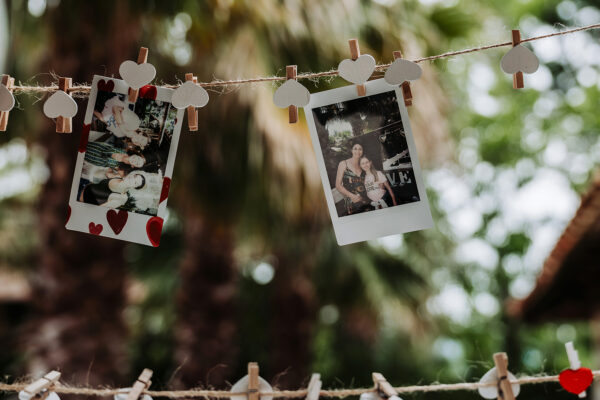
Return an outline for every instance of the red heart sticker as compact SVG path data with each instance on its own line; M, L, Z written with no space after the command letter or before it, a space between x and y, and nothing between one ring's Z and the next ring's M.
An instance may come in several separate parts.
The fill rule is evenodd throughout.
M115 211L111 209L112 210L107 211L107 220L110 226L117 236L121 232L125 225L127 221L128 217L128 212L124 210Z
M97 84L98 90L106 91L108 92L112 92L114 88L114 81L110 80L106 81L102 79L100 80L99 80Z
M67 225L71 215L71 208L72 207L68 206L68 212L67 217L65 222L65 226Z
M79 152L82 153L86 151L87 144L89 139L89 135L91 126L90 124L83 124L82 135L81 133L80 141L78 149Z
M148 220L146 227L147 234L149 239L151 243L154 247L158 247L160 243L161 233L162 233L163 219L159 217L153 217Z
M562 371L559 375L559 382L562 387L567 391L574 394L579 394L585 391L591 384L593 380L593 375L591 370L583 367L576 370L568 369Z
M102 224L96 224L92 222L90 222L89 225L89 231L91 234L98 235L102 232L103 228Z
M170 188L171 180L169 177L165 177L163 180L163 184L162 186L160 198L159 203L160 203L166 199L167 199L169 192Z
M157 90L156 86L152 85L145 85L139 89L139 97L149 99L155 100L157 96Z

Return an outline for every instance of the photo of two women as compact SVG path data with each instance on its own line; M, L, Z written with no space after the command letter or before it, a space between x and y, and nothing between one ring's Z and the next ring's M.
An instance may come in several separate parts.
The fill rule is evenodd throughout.
M385 93L319 107L312 110L331 188L338 215L340 217L397 206L403 204L419 201L419 195L395 91Z
M135 103L128 102L127 95L98 90L94 108L89 138L84 156L77 197L78 201L110 208L151 215L157 215L164 176L176 118L177 110L169 103L139 97Z

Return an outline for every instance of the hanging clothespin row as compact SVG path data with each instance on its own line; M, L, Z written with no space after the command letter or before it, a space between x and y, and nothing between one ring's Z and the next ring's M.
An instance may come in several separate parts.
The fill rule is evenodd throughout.
M530 74L534 73L539 68L539 61L533 52L521 44L521 36L519 30L512 30L512 42L513 48L503 56L501 63L501 67L503 71L509 74L513 74L513 89L524 88L523 76L523 72Z
M142 392L150 387L151 383L151 378L153 374L152 370L146 368L141 373L136 381L131 388L121 389L120 388L119 393L114 396L114 400L136 400L140 399L140 397L144 400L152 400L152 397L146 394L142 396Z
M372 378L374 382L376 392L378 393L380 398L391 400L400 400L398 393L394 388L385 378L381 373L374 372L372 374Z
M9 112L11 111L15 104L13 93L14 87L14 78L12 78L8 75L2 75L0 87L0 131L6 131L9 116Z
M57 394L51 391L52 388L59 385L58 380L60 379L61 373L57 371L51 371L41 378L26 386L23 390L19 392L19 400L43 399L54 400L60 400Z
M198 114L197 107L203 107L208 103L209 99L208 93L204 88L197 84L197 78L191 73L185 74L186 82L177 88L174 92L171 99L171 103L175 108L180 109L186 108L187 110L189 131L198 131Z
M269 383L259 376L259 365L255 362L250 362L248 365L248 374L239 380L231 387L230 391L232 394L230 397L231 400L273 400L273 395L264 395L264 393L268 393L274 391Z
M49 97L44 104L43 111L48 118L55 119L56 128L56 132L61 133L72 133L72 118L76 115L78 108L77 104L68 92L72 84L72 78L59 77L58 90Z
M351 59L342 60L338 66L338 72L340 76L346 80L355 84L357 88L357 92L358 96L366 96L366 87L364 84L370 77L375 69L376 63L374 58L367 54L361 55L357 39L350 39L349 44L351 56Z
M520 385L517 383L511 383L511 381L515 381L516 377L508 371L508 358L506 353L503 352L499 353L495 353L493 356L495 367L491 369L481 378L479 382L482 386L478 388L479 394L486 399L511 400L515 400L515 397L520 393Z
M322 384L320 377L320 374L316 373L313 373L310 380L308 385L307 392L306 400L318 400L319 398L321 388Z
M593 372L588 368L582 367L578 354L574 347L573 342L567 342L565 345L570 365L570 368L562 371L559 375L559 382L564 389L569 392L577 395L581 398L585 398L587 388L592 384L593 378Z
M310 92L301 84L296 80L297 74L297 65L288 65L286 68L286 82L279 87L274 94L273 98L274 104L281 108L288 108L289 119L289 123L296 123L298 120L298 107L305 107L310 101Z
M400 84L404 100L406 106L411 106L413 97L409 82L420 78L422 74L422 70L419 65L409 60L403 59L401 51L393 51L394 61L386 71L384 77L385 81L389 84L395 86Z
M147 62L148 56L148 48L141 46L138 56L137 62L129 60L125 61L120 65L119 70L120 75L130 88L129 91L128 98L129 102L135 103L138 97L139 89L152 81L156 75L156 70L154 66Z

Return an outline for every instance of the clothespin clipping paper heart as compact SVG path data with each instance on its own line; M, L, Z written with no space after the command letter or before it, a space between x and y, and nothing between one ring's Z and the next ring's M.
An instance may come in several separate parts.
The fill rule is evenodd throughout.
M496 367L492 367L480 380L479 383L484 384L494 384L489 386L485 386L478 388L478 391L481 396L486 399L496 399L498 396L499 379L498 378ZM511 385L513 393L515 397L519 394L520 390L520 385L515 383ZM507 377L508 381L513 381L517 379L512 373L508 372Z
M387 83L391 85L399 85L406 81L412 81L416 80L420 78L422 74L422 70L420 66L412 61L401 58L397 58L390 66L385 73L384 78Z
M240 393L248 391L249 381L249 377L250 376L246 375L235 383L230 390L231 393ZM261 377L258 377L259 383L258 388L259 393L272 392L273 390L270 384L265 380ZM230 398L232 400L247 400L247 396L244 394L240 395L231 395ZM262 400L272 400L274 396L265 395L261 395L260 398Z
M536 72L539 66L539 60L532 51L520 44L515 46L508 52L504 55L501 61L501 67L504 72L508 74L514 74L518 72L523 72L529 74Z
M310 92L300 83L293 79L289 79L276 90L273 97L274 104L281 108L286 108L290 106L305 107L310 101Z
M4 112L8 112L11 111L15 104L15 100L13 95L4 84L0 84L0 111Z
M368 54L364 54L359 56L356 60L346 59L342 60L339 65L338 68L339 75L346 80L355 84L361 84L367 81L374 71L376 64L375 58Z
M48 100L44 103L43 110L44 114L49 118L56 118L60 117L71 118L75 116L77 112L78 108L77 103L73 99L73 98L63 91L58 91L48 98Z
M197 107L203 107L209 102L209 95L205 89L192 81L187 81L175 90L171 99L173 106L178 109L186 108L190 106Z
M150 83L154 78L156 74L156 69L152 64L146 63L139 64L131 60L127 60L120 65L119 70L120 75L131 88L136 90Z

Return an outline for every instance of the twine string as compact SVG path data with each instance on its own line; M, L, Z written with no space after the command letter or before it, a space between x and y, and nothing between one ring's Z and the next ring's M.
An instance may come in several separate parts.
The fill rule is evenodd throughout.
M468 382L449 384L416 385L393 388L400 394L407 393L476 390L483 387L497 386L500 394L500 382L508 377L503 376L496 382L483 383L479 382ZM185 398L204 398L227 399L233 396L244 396L249 392L232 392L224 390L213 390L191 389L189 390L167 391L144 390L141 394L147 394L153 397L161 397L174 399ZM57 393L74 394L89 396L113 396L123 389L105 388L75 387L62 384L54 386L51 390ZM357 388L351 389L320 390L319 397L334 398L342 399L351 396L358 396L362 394L376 392L376 388ZM521 385L559 382L559 375L552 376L524 376L508 382L512 385L517 384ZM271 396L277 398L305 398L309 392L306 388L301 390L277 390L270 392L260 392L259 396ZM0 382L0 391L17 392L24 389L28 384L24 383L6 384ZM600 376L600 370L591 371L595 380Z
M207 88L234 86L264 82L270 82L285 81L287 77L274 76L270 77L259 77L246 79L224 80L214 80L210 82L199 82L198 85ZM419 58L411 60L416 63L436 60L501 47L512 46L512 41L499 43L455 51L447 52L442 54ZM521 40L521 43L527 42L584 31L596 29L600 29L600 23L533 37ZM42 86L34 85L30 86L24 85L13 86L15 93L33 94L36 93L51 93L58 90L58 85ZM314 81L322 78L338 76L340 71L332 69L333 70L314 73L303 73L296 76L297 80L309 79ZM87 84L72 86L67 92L78 97L83 97L91 92L91 86ZM392 63L376 65L375 71L385 71ZM157 87L172 89L177 89L180 85L167 84Z

